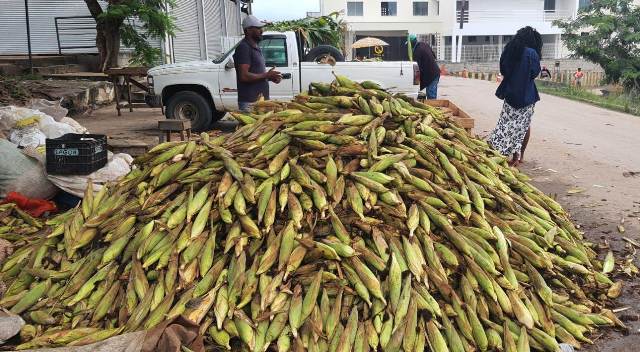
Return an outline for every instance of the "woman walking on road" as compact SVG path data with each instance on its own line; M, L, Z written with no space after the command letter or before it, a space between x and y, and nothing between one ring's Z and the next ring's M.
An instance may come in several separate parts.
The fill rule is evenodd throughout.
M535 103L540 100L535 81L541 70L540 61L542 46L542 37L533 27L528 26L519 30L514 37L505 47L500 59L500 71L503 79L496 92L496 96L504 101L503 108L496 127L488 138L488 142L503 155L512 157L509 164L515 167L522 162L524 153L530 136L530 125L534 110Z

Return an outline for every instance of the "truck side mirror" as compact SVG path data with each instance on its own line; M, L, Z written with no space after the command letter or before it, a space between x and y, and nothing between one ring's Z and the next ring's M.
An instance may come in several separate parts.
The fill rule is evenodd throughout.
M230 70L235 68L235 65L233 59L229 59L225 65L225 69L227 70Z

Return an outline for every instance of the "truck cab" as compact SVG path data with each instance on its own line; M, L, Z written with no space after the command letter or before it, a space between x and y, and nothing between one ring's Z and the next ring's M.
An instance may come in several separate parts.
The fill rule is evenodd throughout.
M153 94L157 96L154 100L165 106L167 118L191 120L194 131L207 130L213 122L223 117L227 111L233 111L238 109L236 72L233 60L235 47L214 59L163 65L150 69L148 73L148 82ZM274 67L283 74L283 80L278 84L269 82L270 100L290 100L295 96L308 88L311 82L331 82L334 78L333 73L344 75L356 81L369 80L376 82L394 92L398 92L416 97L419 89L419 73L415 64L410 62L338 62L333 65L315 62L304 62L304 53L294 32L265 32L259 45L265 58L267 69Z

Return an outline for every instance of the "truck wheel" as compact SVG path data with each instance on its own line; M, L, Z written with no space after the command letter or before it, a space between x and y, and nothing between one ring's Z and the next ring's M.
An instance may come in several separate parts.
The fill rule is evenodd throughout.
M304 58L304 62L316 62L320 63L327 59L331 57L337 62L341 62L345 61L343 54L336 48L330 45L319 45L319 46L312 48Z
M167 105L166 116L170 119L180 119L191 120L192 130L198 132L207 130L212 122L213 116L212 106L208 100L199 93L191 91L181 91L172 96Z

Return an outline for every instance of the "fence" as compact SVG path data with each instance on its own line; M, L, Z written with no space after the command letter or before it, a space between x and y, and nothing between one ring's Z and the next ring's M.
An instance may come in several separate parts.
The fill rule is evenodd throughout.
M486 45L463 45L461 51L461 62L486 62L499 61L502 52L504 48L504 45L492 44ZM561 45L557 49L555 44L550 43L542 47L542 59L552 59L569 57L569 51ZM444 52L445 61L450 62L452 57L451 52L451 45L444 46L445 54ZM556 57L556 50L558 55Z
M542 84L551 86L556 85L575 85L574 75L574 71L561 71L559 72L552 72L552 76L547 79L538 79ZM458 77L494 81L498 81L497 72L477 72L458 71L454 72L449 72L450 75ZM585 72L581 82L581 87L586 88L593 88L601 86L604 76L604 72Z

